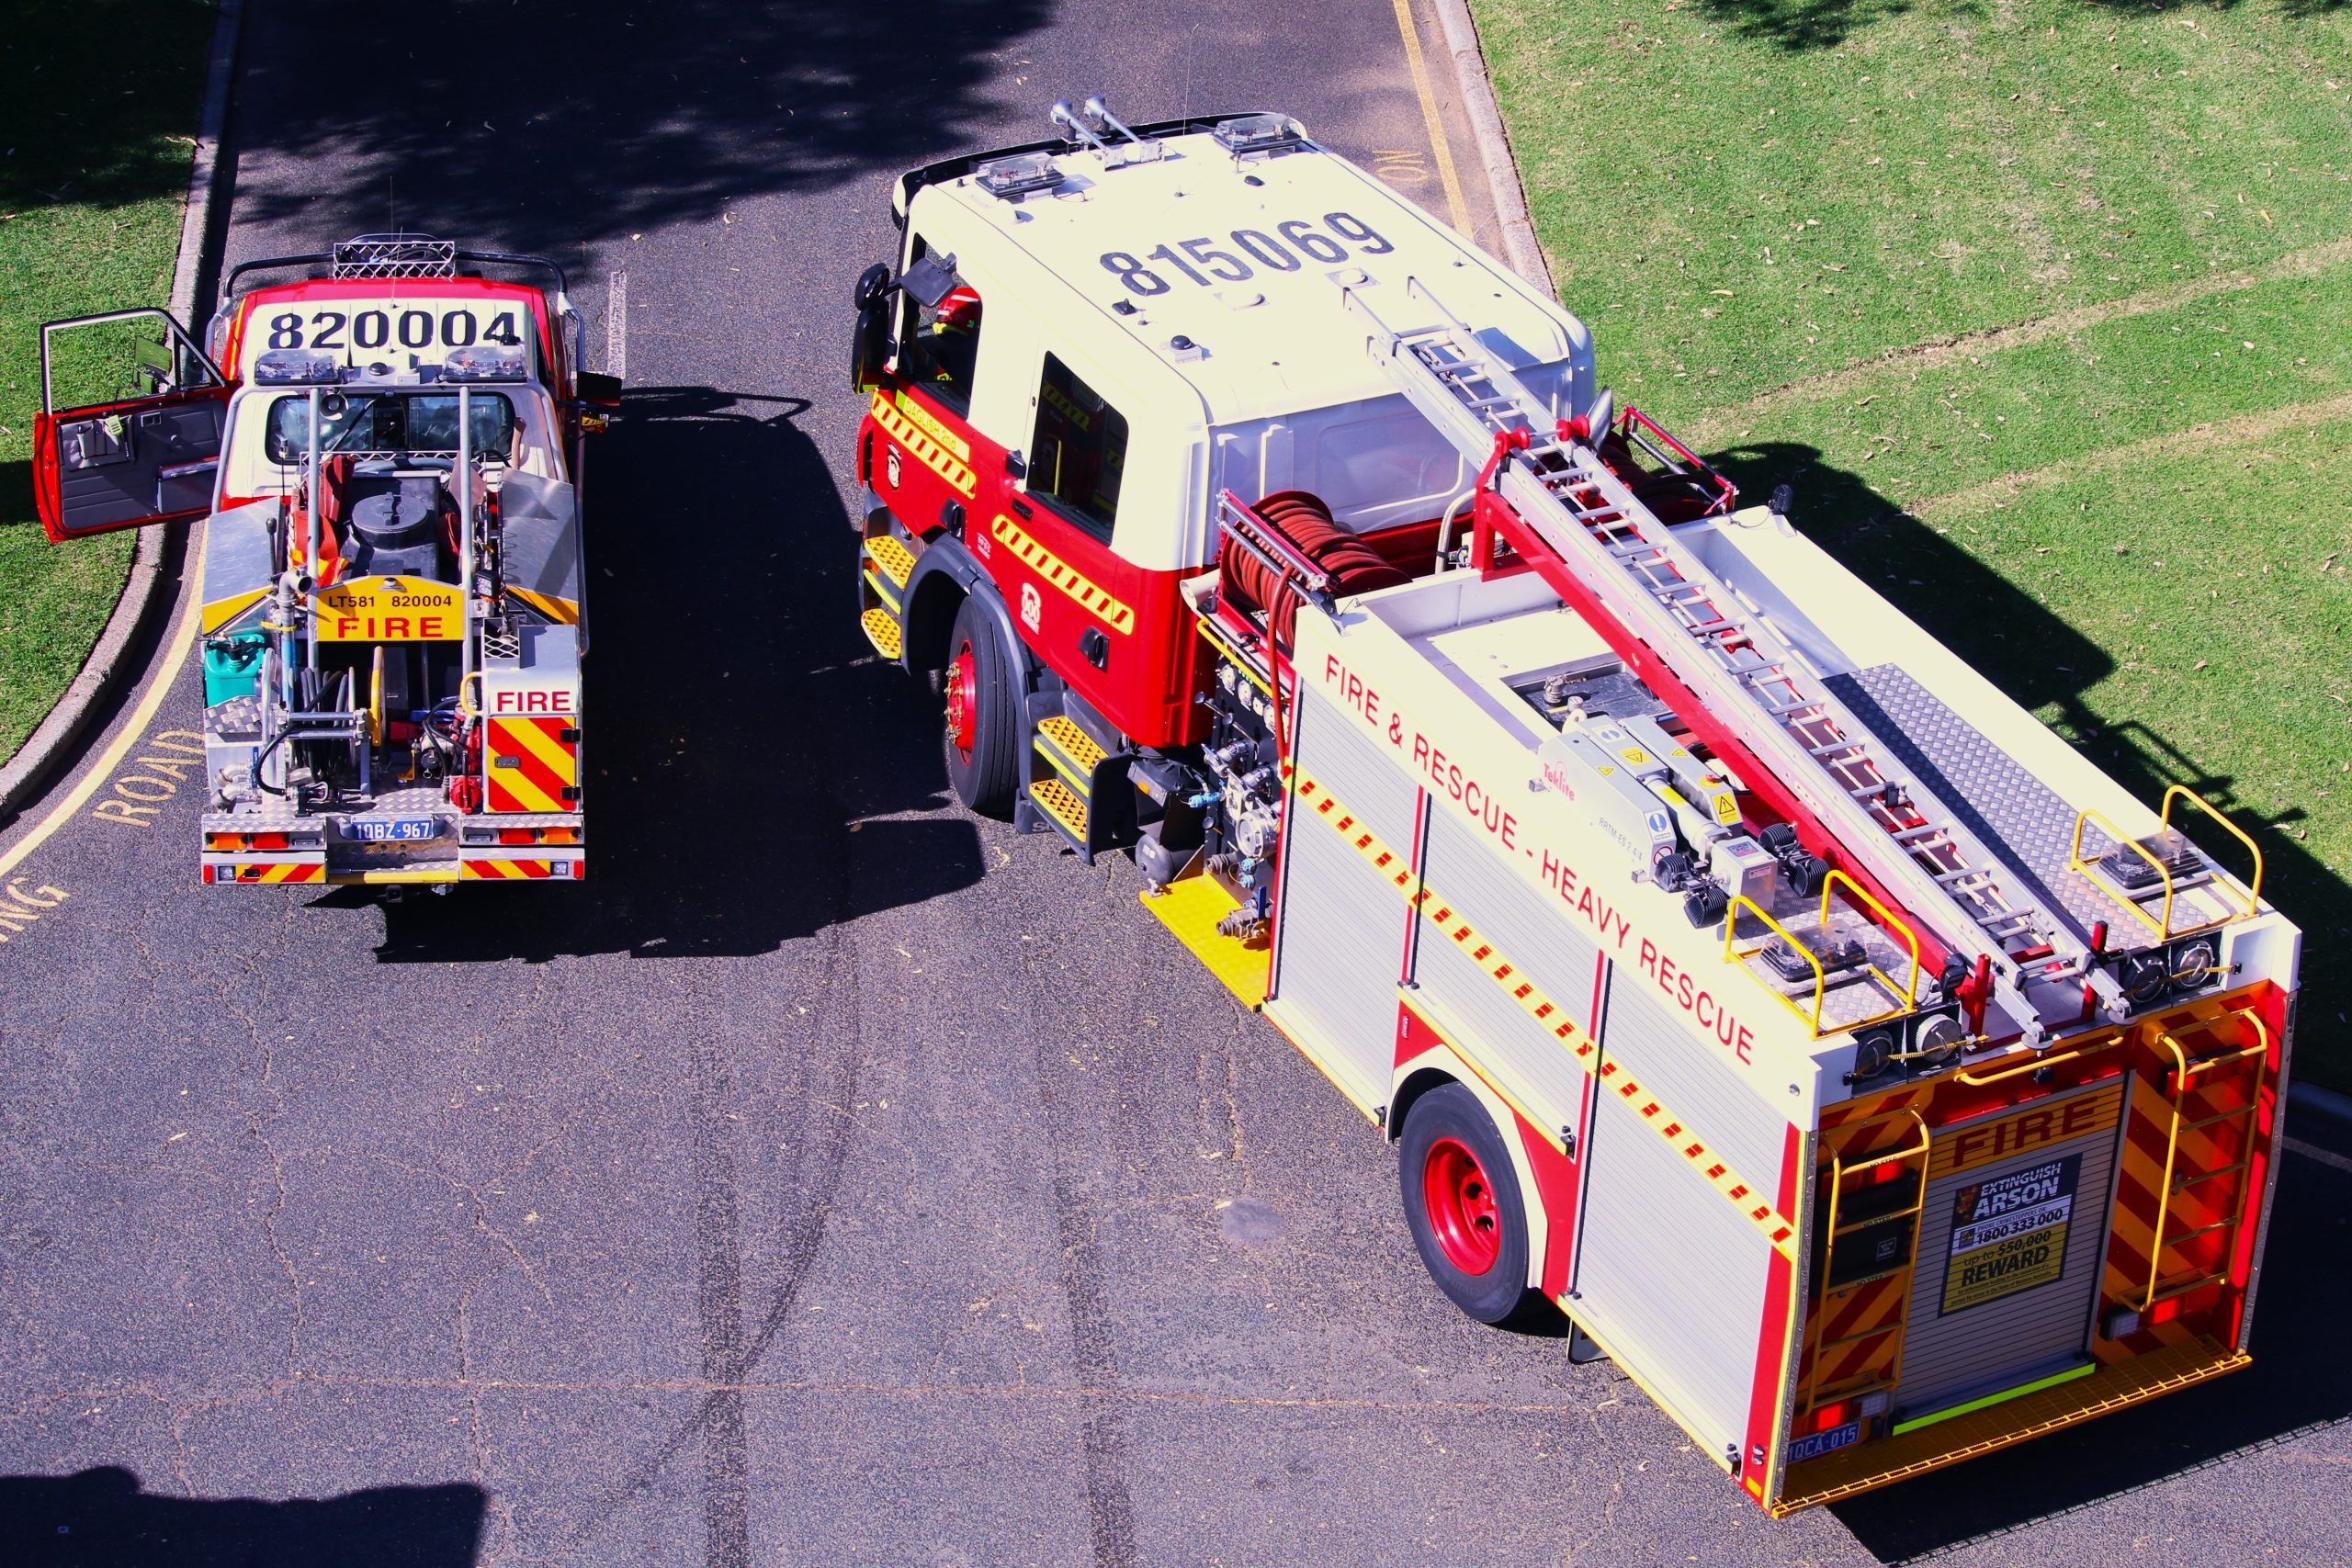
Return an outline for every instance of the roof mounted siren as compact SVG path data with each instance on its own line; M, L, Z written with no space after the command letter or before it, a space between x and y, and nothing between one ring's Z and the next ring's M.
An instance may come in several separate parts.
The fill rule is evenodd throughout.
M1049 119L1067 133L1074 144L1081 144L1104 155L1106 168L1158 160L1161 155L1160 144L1144 139L1114 115L1100 94L1088 96L1075 110L1067 99L1055 102L1049 112ZM1124 138L1125 145L1114 146L1105 138L1114 134Z

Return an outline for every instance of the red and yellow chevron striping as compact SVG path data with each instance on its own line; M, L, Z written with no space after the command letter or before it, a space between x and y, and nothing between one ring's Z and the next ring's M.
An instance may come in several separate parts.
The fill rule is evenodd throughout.
M577 809L577 742L565 737L576 734L570 717L494 717L487 720L486 807L492 812L565 812Z
M1832 1292L1818 1306L1819 1332L1808 1348L1812 1362L1804 1369L1804 1385L1812 1390L1815 1402L1834 1398L1853 1389L1892 1383L1898 1364L1912 1276L1907 1269Z
M2120 1158L2114 1220L2102 1282L2102 1308L2137 1313L2137 1328L2116 1340L2096 1339L2094 1352L2107 1362L2194 1340L2201 1333L2230 1338L2232 1324L2215 1320L2214 1309L2234 1300L2242 1235L2258 1192L2269 1040L2251 1010L2205 1016L2146 1033L2139 1047Z
M1573 1022L1565 1009L1540 989L1477 927L1426 883L1418 883L1408 857L1398 854L1343 807L1318 782L1302 771L1295 773L1297 807L1308 809L1336 830L1423 915L1511 995L1520 1007L1544 1026L1590 1070L1598 1051L1590 1036ZM1644 1089L1620 1061L1612 1057L1599 1062L1598 1076L1642 1121L1675 1146L1714 1189L1741 1210L1781 1253L1792 1256L1795 1223L1777 1212L1770 1196L1747 1184L1700 1138Z
M462 875L465 880L537 879L553 876L558 862L543 859L469 859L462 862Z
M1082 606L1114 630L1125 635L1135 628L1135 613L1129 606L1060 558L1006 515L998 514L991 523L991 536L1049 584Z
M896 405L882 391L876 391L868 412L888 435L968 500L976 495L976 479L968 464L969 447L912 401ZM947 442L961 451L951 450Z

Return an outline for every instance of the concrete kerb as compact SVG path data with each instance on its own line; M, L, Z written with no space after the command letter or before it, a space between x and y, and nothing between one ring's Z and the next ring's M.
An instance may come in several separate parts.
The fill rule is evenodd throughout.
M179 551L183 528L141 529L134 559L122 592L80 673L22 747L0 770L0 824L13 819L70 758L82 735L122 683L135 677L143 662L134 657L141 634L174 576L169 565ZM200 333L203 323L193 315L209 256L218 243L216 197L220 187L221 149L240 31L243 0L221 0L212 44L174 277L170 306L175 317Z
M1532 227L1521 181L1498 110L1467 0L1432 0L1453 61L1464 109L1470 120L1495 208L1505 260L1524 278L1556 297L1557 291Z

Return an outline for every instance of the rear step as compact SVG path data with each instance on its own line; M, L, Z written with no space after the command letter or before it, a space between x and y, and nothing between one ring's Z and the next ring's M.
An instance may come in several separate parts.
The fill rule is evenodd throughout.
M1041 823L1057 830L1089 864L1101 852L1127 846L1136 838L1131 786L1126 777L1130 755L1108 750L1074 719L1057 710L1059 694L1045 694L1032 702L1048 705L1046 716L1035 722L1025 796L1016 815L1016 826L1029 829Z

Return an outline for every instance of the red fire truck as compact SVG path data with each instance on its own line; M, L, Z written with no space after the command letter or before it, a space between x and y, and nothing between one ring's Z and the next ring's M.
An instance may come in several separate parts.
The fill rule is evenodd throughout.
M251 260L232 269L203 347L166 312L146 309L52 322L41 329L44 410L36 422L34 468L39 508L51 539L204 517L200 581L207 808L200 820L200 878L213 886L329 883L396 886L585 877L581 682L587 642L581 504L584 433L602 426L618 382L580 368L579 319L554 263L406 234L362 236L319 254Z
M862 626L877 651L940 686L947 773L967 805L1142 868L1148 908L1237 995L1282 1030L1398 1148L1405 1213L1430 1276L1464 1312L1487 1322L1564 1309L1576 1355L1610 1355L1760 1505L1778 1514L1880 1486L2245 1366L2288 1063L2301 935L2262 898L2259 847L2185 788L2148 809L1790 525L1787 496L1747 509L1705 462L1599 384L1585 325L1282 117L1252 113L1126 128L1093 100L1055 108L1057 140L916 169L897 184L903 251L856 286Z

